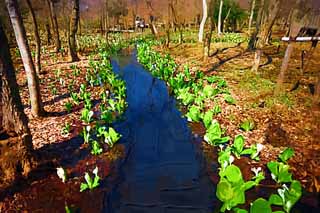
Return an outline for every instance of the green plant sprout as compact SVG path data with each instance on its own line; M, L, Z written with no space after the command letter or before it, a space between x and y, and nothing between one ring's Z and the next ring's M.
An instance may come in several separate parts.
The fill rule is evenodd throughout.
M81 117L80 119L85 123L88 124L92 121L92 118L94 114L94 112L89 110L90 109L85 108L82 110Z
M291 148L287 148L279 155L279 159L284 163L288 162L286 161L289 160L294 154L294 150Z
M90 126L86 126L85 128L84 126L81 134L84 140L84 143L88 144L90 141L90 137L91 135L90 130L91 132L91 128Z
M72 99L75 105L79 105L80 103L80 101L77 93L72 92L71 91L70 96Z
M244 204L245 202L245 191L257 185L258 185L261 180L261 178L256 178L255 180L251 180L246 182L243 179L241 171L237 166L233 165L228 165L225 170L220 170L219 174L220 178L220 180L217 186L217 189L216 194L219 200L223 202L223 204L220 210L222 212L227 211L225 210L230 210L240 204ZM258 174L259 176L264 178L263 172L262 174Z
M188 119L188 121L199 122L201 121L201 112L199 107L195 105L192 105L189 109L188 113L186 115Z
M219 124L218 121L214 121L207 130L205 136L204 135L204 140L209 144L213 146L225 143L229 141L230 140L230 136L222 137L222 133L223 134Z
M246 119L248 120L245 120L242 124L241 122L240 128L245 131L250 131L254 129L255 128L255 124L254 121L250 120Z
M68 113L70 113L72 110L72 103L70 102L66 102L65 104L65 108Z
M230 95L229 94L225 94L224 97L225 102L229 103L227 104L235 105L236 103L235 99Z
M99 127L97 131L97 135L98 137L102 137L105 143L106 143L112 148L115 143L121 138L121 135L115 131L112 127L109 127L108 132L105 127Z
M100 155L103 151L103 150L100 145L98 141L95 140L91 142L91 154L96 155Z
M69 134L71 130L71 126L70 123L66 122L61 131L62 135L68 135Z
M85 177L84 175L85 181L85 183L81 183L80 188L80 192L82 192L88 189L91 190L99 186L100 177L98 175L98 167L95 167L95 168L92 173L94 174L94 178L92 179L89 174L90 173L85 172Z

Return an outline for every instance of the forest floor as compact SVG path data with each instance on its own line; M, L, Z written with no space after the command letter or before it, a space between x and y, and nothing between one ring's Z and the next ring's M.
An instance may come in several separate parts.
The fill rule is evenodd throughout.
M43 65L39 77L41 94L47 116L39 118L33 118L30 111L28 90L25 73L20 57L14 57L14 62L17 73L17 80L19 87L23 105L25 106L25 112L29 119L29 126L33 139L33 144L38 161L41 163L26 181L22 181L20 185L12 188L0 203L0 212L64 212L66 207L75 210L80 209L84 212L89 212L93 209L100 210L103 208L103 198L106 189L110 188L103 187L92 192L80 192L80 185L83 180L84 173L89 171L92 172L96 165L99 167L99 176L104 180L100 185L106 185L116 179L117 174L115 166L124 155L123 145L117 144L113 147L112 152L108 151L96 157L89 154L88 146L83 143L83 139L79 135L82 130L84 125L80 119L83 103L78 106L73 106L71 111L67 110L66 103L72 102L70 95L70 90L77 91L82 83L86 83L85 75L89 67L89 55L83 54L79 62L69 63L66 54L54 54L51 45L42 57ZM66 169L67 177L73 180L62 183L55 171L57 167L62 167ZM95 87L90 90L93 100L98 100L102 88ZM63 132L67 125L70 125L69 129Z
M209 75L217 75L225 78L232 94L237 100L236 105L229 105L222 101L218 103L223 110L216 118L226 130L226 134L232 137L238 134L243 134L246 139L246 144L250 145L258 142L264 145L264 150L260 155L261 160L255 166L261 166L276 158L285 147L292 147L295 151L295 155L289 162L295 178L300 180L305 189L311 195L305 197L305 202L312 206L319 207L318 198L320 190L320 106L313 104L312 92L320 66L320 47L316 49L303 76L300 73L301 61L300 57L301 51L309 49L309 44L297 44L287 72L284 92L278 96L273 95L276 80L279 72L286 46L282 42L278 52L276 45L268 46L264 49L263 64L257 73L251 72L251 67L254 53L246 51L246 43L227 43L221 42L212 44L212 54L205 62L202 57L202 45L197 43L171 44L170 49L157 49L160 51L169 53L179 65L188 64L193 71L199 69ZM0 204L0 210L11 211L19 211L23 210L27 212L42 211L62 212L69 202L86 212L93 208L98 209L104 208L99 201L104 192L97 190L92 193L79 193L79 186L85 171L92 171L97 162L102 166L98 168L106 168L101 173L101 178L108 177L107 182L114 180L116 175L112 172L117 160L123 156L124 151L122 145L116 145L112 153L108 152L99 157L87 158L85 147L79 145L81 141L78 136L83 127L79 119L81 108L74 108L69 114L66 110L65 104L70 101L68 85L78 86L85 81L85 74L88 67L88 55L82 54L80 62L68 63L65 56L57 55L49 52L43 56L43 72L40 76L42 98L45 105L45 109L50 116L38 119L32 118L30 114L30 109L26 106L25 111L29 118L29 124L33 137L34 148L43 156L48 156L47 161L53 162L52 168L61 166L67 161L67 173L77 181L62 183L53 170L31 180L20 188L19 193L12 192L13 197L9 196ZM217 174L213 167L217 160L217 150L203 142L203 148L208 161L208 170L213 181L217 183ZM27 85L21 61L16 60L17 77L24 106L28 104L28 96ZM238 126L246 119L252 119L255 123L255 130L247 132L241 131ZM192 124L193 131L201 136L205 135L205 130L201 124ZM247 172L245 166L248 162L238 162L239 166L244 168L244 176L251 174L250 168ZM61 134L66 123L71 124L71 130L69 134ZM290 93L290 89L301 76L301 85ZM74 162L70 157L75 154L79 156L78 161ZM95 96L99 95L99 88L90 92ZM28 184L36 187L28 188ZM89 202L80 202L84 200Z
M318 199L320 188L320 106L319 99L315 105L313 95L320 64L320 47L316 48L302 76L301 71L301 51L310 49L311 43L305 44L295 44L295 49L290 61L285 77L284 90L278 95L274 95L275 86L286 47L285 43L274 42L276 45L270 45L263 49L264 55L258 73L251 71L254 53L246 50L247 42L237 43L218 42L211 45L211 54L205 61L202 56L203 46L198 43L171 44L169 48L158 47L157 50L171 55L179 65L188 65L191 70L201 70L207 75L215 75L222 76L227 82L233 96L237 100L236 105L230 105L222 101L218 104L224 109L216 118L226 131L226 135L233 137L240 133L245 136L247 145L258 143L265 145L259 161L256 166L262 166L271 160L275 160L281 151L286 147L292 147L295 151L295 155L289 162L296 179L300 180L305 189L315 197L310 205L319 207ZM216 160L217 150L203 142L206 154L209 162L208 166L212 173L213 178L217 182L217 175L212 166ZM255 124L255 130L248 132L242 132L238 126L246 119L253 120ZM199 124L195 124L193 129L201 135L205 135L205 129ZM291 89L300 78L300 86L291 92ZM250 162L237 162L242 165Z

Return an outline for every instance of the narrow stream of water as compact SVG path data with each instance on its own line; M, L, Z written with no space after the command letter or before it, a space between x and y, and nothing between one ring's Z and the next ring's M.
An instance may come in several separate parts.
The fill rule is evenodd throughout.
M141 213L146 212L167 212L182 213L195 212L199 213L204 212L212 212L213 208L214 188L206 174L205 167L203 159L192 142L192 134L187 122L176 107L175 99L169 96L165 82L155 78L138 63L136 57L136 51L127 56L117 56L112 58L112 64L114 71L118 74L125 80L127 87L127 101L129 106L125 115L125 121L117 125L117 129L123 136L122 140L125 144L127 148L127 157L120 170L121 175L121 179L109 197L107 197L105 202L108 202L106 212L118 213L119 212Z

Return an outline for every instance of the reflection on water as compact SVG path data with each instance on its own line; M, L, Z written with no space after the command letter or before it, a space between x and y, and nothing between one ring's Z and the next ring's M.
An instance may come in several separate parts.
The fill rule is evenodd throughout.
M126 120L118 126L119 131L124 135L123 139L128 149L128 156L121 169L123 179L108 199L108 212L212 212L212 197L214 194L214 189L209 180L203 171L203 165L196 153L194 145L191 142L191 132L187 124L186 119L182 118L180 113L175 106L175 100L169 96L166 84L162 81L155 78L148 72L137 62L135 53L128 56L119 56L112 59L113 70L125 80L127 87L127 101L129 106L125 115Z

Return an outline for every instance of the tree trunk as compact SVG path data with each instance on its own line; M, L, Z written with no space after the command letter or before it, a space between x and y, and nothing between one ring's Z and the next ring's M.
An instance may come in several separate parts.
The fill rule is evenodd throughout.
M79 58L77 54L76 38L76 34L78 29L79 13L79 0L74 0L73 3L73 7L70 21L70 25L69 42L69 57L72 62L79 61Z
M46 22L45 26L46 30L47 40L47 45L50 45L51 44L52 34L51 36L50 26L49 22Z
M252 71L257 72L259 67L262 53L262 50L258 49L255 51L254 62L252 67Z
M251 32L251 28L254 14L255 4L256 0L251 0L251 8L249 21L248 28L248 33L250 36Z
M289 62L293 49L293 43L289 43L287 47L283 61L281 66L280 73L277 80L277 84L275 92L275 94L279 94L282 90L284 80L285 76L285 73L288 67Z
M318 73L317 82L315 86L315 91L313 99L314 106L315 105L320 103L320 72Z
M208 15L207 1L205 0L203 0L203 15L202 20L200 24L199 31L198 40L199 42L203 42L204 31L205 25Z
M61 48L61 43L60 39L58 23L55 9L54 5L54 1L52 0L47 0L49 7L50 18L53 31L55 44L55 51L57 54L60 50Z
M222 32L222 14L223 4L223 0L220 0L219 12L218 17L218 34L219 36Z
M32 152L33 148L31 135L28 127L27 118L23 111L23 109L20 97L14 69L10 55L8 41L0 23L0 75L1 79L0 84L0 133L1 137L0 142L0 191L10 186L20 177L27 176L31 169L33 162Z
M229 17L231 11L231 7L230 7L225 18L223 22L222 28L222 32L225 32L225 27ZM235 25L237 24L233 23L233 27L231 28L233 28L233 32L237 31L234 29L236 29Z
M258 34L260 31L261 22L263 14L264 0L261 0L260 2L259 9L256 21L255 32L251 35L250 40L248 44L248 49L250 50L254 50L256 48L257 38Z
M28 7L30 11L34 30L34 35L36 46L35 63L35 68L37 73L40 73L41 67L41 42L39 34L38 26L36 17L31 3L30 0L26 0Z
M152 5L151 0L146 0L147 7L149 11L149 18L151 27L151 31L154 36L157 37L158 35L158 31L154 23L155 19L154 21L153 10L153 9Z
M22 20L18 6L16 0L6 0L6 3L10 18L12 24L16 39L19 49L26 73L27 78L31 104L31 111L34 117L42 116L44 111L41 105L43 103L41 102L40 89L38 79L34 66L31 55L24 26L23 25Z

